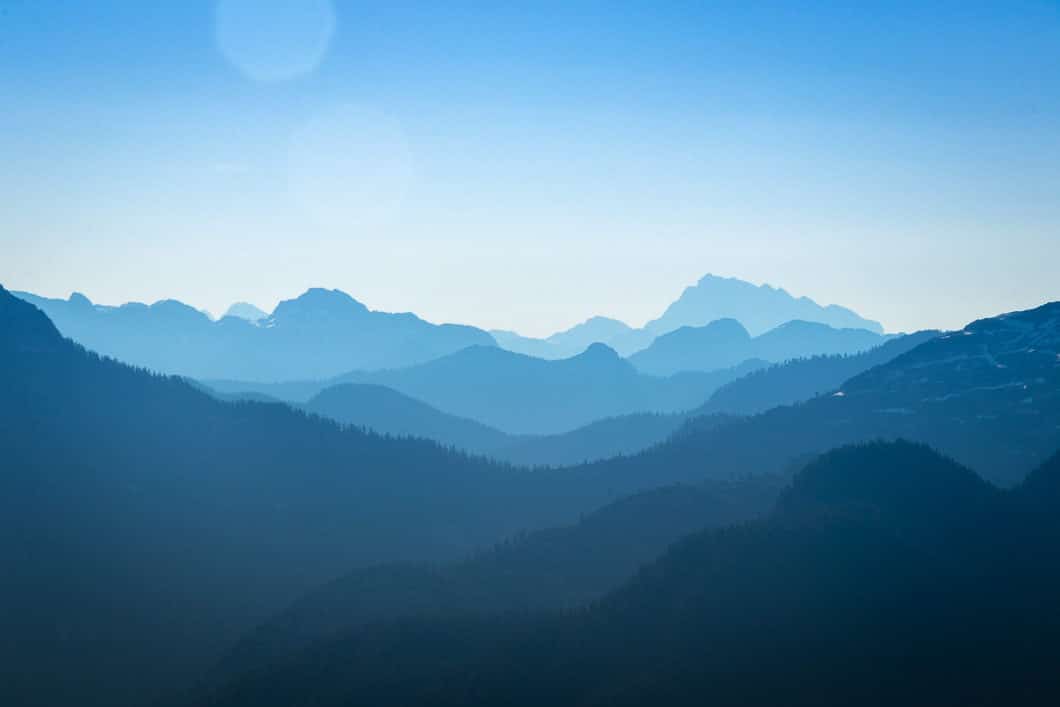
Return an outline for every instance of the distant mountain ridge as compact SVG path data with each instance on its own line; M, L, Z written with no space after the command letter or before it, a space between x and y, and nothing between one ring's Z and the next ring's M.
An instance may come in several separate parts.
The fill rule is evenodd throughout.
M244 319L251 322L256 322L268 318L268 314L254 305L246 302L236 302L231 305L222 316L225 317L229 316Z
M796 321L823 324L835 329L858 329L883 335L882 325L839 305L820 305L808 297L794 297L783 289L764 284L760 286L735 278L728 278L707 274L694 285L686 288L678 299L666 308L663 314L639 329L630 327L622 322L604 317L594 317L576 326L543 339L524 337L510 331L494 331L499 345L510 350L544 358L563 358L578 353L591 343L604 343L627 357L650 346L659 337L684 327L702 327L719 320L735 319L754 337L789 322Z
M374 312L342 291L312 288L297 298L280 302L270 316L251 322L248 317L226 316L215 322L199 311L175 300L164 300L150 305L130 303L116 307L96 305L77 292L67 300L42 298L28 293L13 293L43 310L63 334L89 348L139 367L196 378L238 378L257 381L291 380L334 376L354 368L367 370L418 364L470 346L496 346L496 341L486 332L470 326L450 324L433 325L409 313Z
M757 286L737 278L728 278L707 274L694 285L686 288L680 297L658 318L647 323L644 328L656 334L671 331L681 326L701 326L717 319L729 317L738 320L753 335L758 335L789 321L798 320L826 324L837 329L865 329L883 334L883 328L879 322L867 319L847 308L834 304L823 306L808 297L795 298L782 288L776 288L766 284Z
M734 367L708 372L691 372L665 378L642 374L605 344L593 344L578 356L557 360L543 360L495 347L470 347L423 364L394 370L354 371L330 380L253 385L243 381L208 380L203 383L222 393L254 392L302 403L325 388L340 383L375 384L385 386L449 414L473 420L514 435L547 435L565 433L601 419L636 413L668 413L684 411L701 405L719 386L767 364L761 361L745 361Z
M310 412L385 434L427 438L448 446L522 465L567 465L636 453L665 440L691 418L701 415L728 414L744 415L762 412L774 407L798 403L839 388L849 378L888 361L935 336L939 332L919 332L913 335L897 336L865 352L847 356L815 356L764 368L755 363L729 370L739 376L714 391L708 400L694 410L666 413L633 413L604 418L564 433L543 435L513 435L468 418L456 416L378 383L338 383L315 392L321 384L299 383L258 386L231 382L216 384L221 390L208 389L222 399L299 400L312 396L306 403L293 403Z
M776 363L817 355L854 354L867 350L884 342L887 338L866 329L836 329L822 323L793 320L753 337L736 319L719 319L700 327L684 326L658 337L650 346L630 356L628 360L641 371L655 375L670 375L683 371L708 371L731 366L745 360L754 359Z
M565 433L549 435L512 435L473 420L450 415L420 401L381 385L344 383L326 388L300 407L308 412L386 435L425 438L475 454L480 454L496 460L526 466L566 466L638 452L665 439L683 424L687 416L681 413L665 414L637 413L601 419ZM211 393L226 399L264 397L258 393Z

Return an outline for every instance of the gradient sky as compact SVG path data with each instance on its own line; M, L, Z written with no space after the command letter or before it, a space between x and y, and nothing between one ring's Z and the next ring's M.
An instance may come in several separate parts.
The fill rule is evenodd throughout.
M311 286L338 287L376 309L417 312L426 318L544 334L600 313L641 325L707 271L772 284L826 303L843 303L895 330L961 326L970 319L1060 298L1060 7L1056 0L985 2L555 2L513 3L194 0L175 2L0 0L0 284L63 298L76 289L105 304L173 297L217 313L238 299L266 308Z

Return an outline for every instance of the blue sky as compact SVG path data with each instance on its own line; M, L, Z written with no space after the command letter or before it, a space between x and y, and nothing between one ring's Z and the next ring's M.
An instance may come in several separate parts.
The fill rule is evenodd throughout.
M340 287L372 307L541 335L599 313L642 324L706 272L735 276L854 308L895 330L959 326L972 318L1060 298L1060 4L1054 0L993 2L405 3L198 1L166 3L0 0L0 284L56 297L77 289L104 303L175 297L217 313L238 298L266 308L311 286Z

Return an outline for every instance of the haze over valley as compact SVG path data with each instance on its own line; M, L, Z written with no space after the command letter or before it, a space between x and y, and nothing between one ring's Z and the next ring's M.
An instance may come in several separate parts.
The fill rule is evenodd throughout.
M889 2L531 3L184 0L180 3L0 1L0 623L0 707L335 707L1032 706L1060 704L1060 178L1060 5L1042 0Z

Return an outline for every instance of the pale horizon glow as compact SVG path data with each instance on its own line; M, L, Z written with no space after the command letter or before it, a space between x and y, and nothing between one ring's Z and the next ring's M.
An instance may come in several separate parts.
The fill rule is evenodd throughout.
M419 4L214 0L153 4L109 0L88 4L44 0L0 7L0 152L6 157L0 180L0 285L55 298L79 291L102 304L176 299L219 315L236 300L267 310L311 287L339 288L375 310L414 312L425 319L544 336L600 314L640 327L708 272L784 288L792 294L847 307L893 331L960 328L974 319L1060 299L1055 269L1060 247L1060 6L1047 1L818 3L797 12L789 3L631 4L618 8L586 2L539 3L531 9L460 2Z

